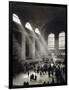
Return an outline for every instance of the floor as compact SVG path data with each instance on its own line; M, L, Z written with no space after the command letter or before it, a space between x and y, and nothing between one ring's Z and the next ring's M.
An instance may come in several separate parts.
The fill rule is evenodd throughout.
M50 75L52 76L50 77L48 76L48 72L47 72L40 76L40 73L34 73L34 71L30 71L29 75L28 77L28 73L22 73L17 76L13 79L13 86L16 85L20 85L18 86L22 85L21 86L25 84L23 83L28 81L29 83L29 85L34 85L43 84L44 80L46 84L47 82L47 84L52 82L52 77L54 77L54 80L56 84L56 80L55 76ZM32 74L36 74L37 76L37 80L36 81L34 80L30 81L30 75Z

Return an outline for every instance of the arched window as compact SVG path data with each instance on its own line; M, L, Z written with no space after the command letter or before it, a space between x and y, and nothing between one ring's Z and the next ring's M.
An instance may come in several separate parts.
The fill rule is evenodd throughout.
M25 28L30 29L28 30L33 31L31 24L28 22L25 24Z
M15 14L13 12L13 21L21 25L21 23L19 17Z
M65 49L65 32L63 32L59 34L59 49Z
M48 49L54 49L55 47L55 36L52 32L50 35L49 33L48 40Z
M35 30L35 34L36 33L40 35L39 29L37 27Z

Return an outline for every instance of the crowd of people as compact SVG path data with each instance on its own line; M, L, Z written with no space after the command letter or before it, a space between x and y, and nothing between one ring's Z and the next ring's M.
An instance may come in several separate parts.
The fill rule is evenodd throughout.
M54 84L55 83L59 83L60 84L65 82L65 68L64 64L60 63L62 64L54 63L50 62L52 63L45 63L39 64L35 65L37 64L33 65L32 64L32 68L34 72L35 73L36 73L40 74L40 78L43 74L44 76L47 72L48 73L48 77L51 78L52 78L52 82L50 82ZM31 66L30 65L30 69L28 65L26 67L26 71L28 75L28 77L30 77L30 81L35 80L33 81L37 81L37 77L38 79L37 75L31 74L33 75L28 74L30 73ZM44 83L45 85L45 80ZM29 76L29 75L30 75L31 76Z

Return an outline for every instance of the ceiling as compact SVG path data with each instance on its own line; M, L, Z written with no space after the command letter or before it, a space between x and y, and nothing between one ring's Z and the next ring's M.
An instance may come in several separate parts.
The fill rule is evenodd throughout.
M46 5L38 5L40 4L37 5L33 4L35 5L31 4L18 3L14 3L16 4L13 4L13 13L17 14L21 20L24 25L26 22L30 22L34 27L34 28L38 27L40 30L44 30L42 29L49 31L54 31L55 33L56 30L59 31L63 30L64 32L66 29L66 8L62 6L63 7L59 6L54 6L48 5L50 6Z

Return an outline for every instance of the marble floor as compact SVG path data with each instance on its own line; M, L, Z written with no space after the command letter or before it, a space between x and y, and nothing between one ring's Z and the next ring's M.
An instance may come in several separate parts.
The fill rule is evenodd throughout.
M34 71L30 71L29 74L29 75L28 77L28 73L22 73L18 75L14 78L13 79L13 86L18 85L16 86L20 85L18 86L22 85L20 86L24 85L24 82L29 82L29 85L34 85L43 84L44 80L45 82L45 83L49 84L48 83L50 84L52 81L52 77L53 77L54 77L54 81L56 84L56 80L55 75L52 76L51 74L51 77L48 76L48 72L44 73L45 74L40 75L40 73L35 73ZM37 80L34 80L30 81L30 75L32 75L33 74L37 76Z

